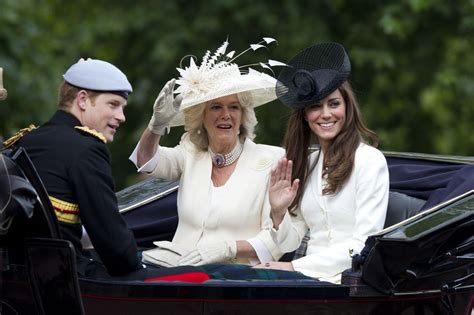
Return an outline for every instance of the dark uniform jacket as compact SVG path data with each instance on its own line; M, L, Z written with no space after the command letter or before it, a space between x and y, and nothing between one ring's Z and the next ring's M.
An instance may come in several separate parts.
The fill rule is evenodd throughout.
M141 268L141 264L136 255L137 246L132 233L119 213L115 194L110 162L110 154L104 140L100 140L100 135L89 131L76 128L81 126L80 122L75 116L59 109L47 123L23 136L16 145L25 148L36 168L49 194L59 221L63 238L71 241L76 249L79 275L94 275L94 268L101 263L92 260L82 249L81 242L82 230L81 223L85 228L95 249L111 276L120 276Z

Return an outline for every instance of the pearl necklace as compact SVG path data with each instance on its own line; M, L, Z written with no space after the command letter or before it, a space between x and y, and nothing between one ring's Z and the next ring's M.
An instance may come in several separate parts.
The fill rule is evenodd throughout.
M215 166L219 168L225 167L230 165L236 161L239 157L243 150L243 145L239 142L241 141L237 141L237 143L233 150L229 153L228 154L214 153L210 147L208 147L208 150L211 156L212 161Z

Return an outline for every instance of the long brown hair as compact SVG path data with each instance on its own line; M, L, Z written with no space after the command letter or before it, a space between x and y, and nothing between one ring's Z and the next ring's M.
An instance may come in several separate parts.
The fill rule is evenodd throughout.
M374 146L378 146L378 140L376 134L365 126L362 121L361 115L357 101L351 86L347 80L338 88L346 104L346 120L340 132L333 140L324 156L323 167L323 176L327 176L327 184L323 190L323 195L329 195L337 193L347 181L353 171L355 153L357 148L361 142L367 142ZM295 199L290 206L290 213L295 214L296 208L300 206L303 193L307 183L307 179L317 164L319 157L310 165L308 161L309 155L309 146L313 143L318 144L318 139L313 133L305 119L305 108L293 111L290 117L284 139L284 144L287 151L287 158L293 161L293 178L300 178L300 185Z

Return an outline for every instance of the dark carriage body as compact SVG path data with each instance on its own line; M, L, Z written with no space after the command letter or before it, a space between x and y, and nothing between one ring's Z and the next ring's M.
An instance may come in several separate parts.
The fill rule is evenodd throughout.
M469 190L452 199L441 187L436 187L438 194L448 198L444 203L424 211L369 238L363 255L354 260L354 269L345 271L341 285L312 281L291 280L279 281L258 281L212 280L199 283L161 281L155 282L127 281L109 281L78 278L75 272L74 250L67 241L58 239L57 225L42 184L24 152L17 152L16 156L8 160L17 177L24 179L32 185L36 201L28 211L28 201L19 200L10 212L16 214L7 233L0 236L0 314L100 314L104 313L137 314L177 313L196 314L230 313L241 314L304 314L308 313L327 314L347 313L353 314L471 314L474 303L474 250L472 229L474 220L474 191ZM148 179L118 193L122 213L133 230L140 245L150 245L153 240L171 238L177 223L176 204L177 183L153 179ZM474 164L474 158L401 155L397 157L387 154L389 163L396 165L402 161L415 161L421 165L458 166ZM20 196L29 194L20 187Z

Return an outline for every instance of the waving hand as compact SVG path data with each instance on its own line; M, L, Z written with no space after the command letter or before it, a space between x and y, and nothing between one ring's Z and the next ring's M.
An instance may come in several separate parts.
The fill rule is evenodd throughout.
M278 161L277 167L272 170L271 175L269 191L269 197L271 208L271 215L273 220L274 226L278 226L285 214L288 208L296 196L299 185L299 179L292 180L292 172L293 162L284 158Z

